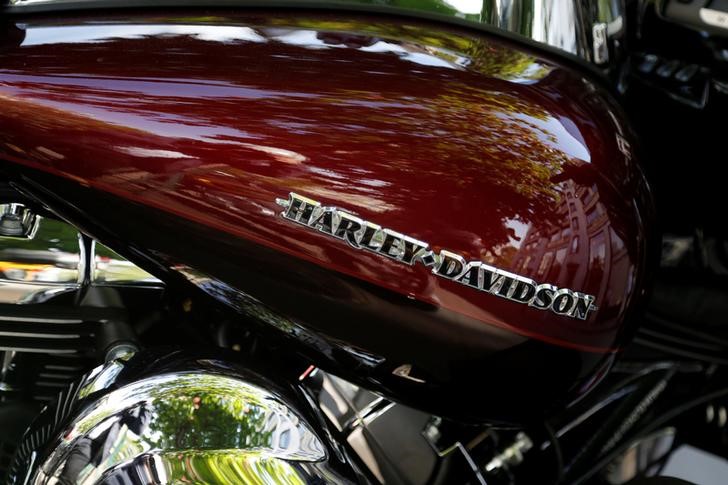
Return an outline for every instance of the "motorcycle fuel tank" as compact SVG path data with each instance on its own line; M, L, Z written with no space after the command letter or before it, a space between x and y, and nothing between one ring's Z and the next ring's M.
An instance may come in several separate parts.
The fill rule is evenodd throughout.
M447 416L509 423L535 417L586 392L605 371L629 333L629 315L643 289L649 197L625 122L607 92L569 60L484 31L410 19L303 11L270 13L258 10L80 15L63 17L17 16L7 22L0 52L0 155L18 175L17 183L81 227L157 273L150 261L186 278L254 320L286 333L317 364L398 400Z

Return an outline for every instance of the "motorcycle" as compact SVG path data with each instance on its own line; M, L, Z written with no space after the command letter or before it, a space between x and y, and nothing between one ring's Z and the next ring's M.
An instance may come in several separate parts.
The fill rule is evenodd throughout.
M725 325L728 254L721 162L724 108L728 92L728 4L719 0L492 0L198 1L14 0L0 7L0 478L10 484L318 483L671 485L700 482L701 470L727 471L728 332Z

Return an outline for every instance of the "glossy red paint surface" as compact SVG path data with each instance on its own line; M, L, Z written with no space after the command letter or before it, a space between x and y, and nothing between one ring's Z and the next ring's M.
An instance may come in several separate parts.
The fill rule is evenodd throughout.
M560 345L595 351L610 351L618 347L625 314L638 288L646 237L639 219L646 190L625 140L629 138L609 102L596 86L556 63L497 40L457 31L432 31L422 24L402 25L384 20L348 21L333 17L309 19L281 15L270 17L228 17L165 20L151 17L64 22L39 19L18 23L14 44L3 45L0 54L0 158L74 179L82 184L146 204L482 322L484 329L493 326ZM420 264L411 267L359 250L281 219L275 199L292 191L347 210L370 221L431 243L434 250L446 249L543 282L595 295L598 309L584 322L520 305L436 277Z
M441 415L508 422L526 419L584 393L604 373L629 329L626 317L642 287L649 195L629 146L629 135L607 95L596 85L556 61L495 38L439 25L384 19L257 12L256 16L237 14L68 18L64 19L22 18L6 32L0 47L0 157L19 169L38 197L56 192L49 204L90 232L100 229L123 246L127 242L250 318L283 332L308 349L312 360L394 398ZM282 219L276 199L286 197L293 191L429 243L435 251L445 249L533 279L595 296L598 309L581 321L519 304L435 276L422 265L407 266ZM41 176L37 169L65 179Z

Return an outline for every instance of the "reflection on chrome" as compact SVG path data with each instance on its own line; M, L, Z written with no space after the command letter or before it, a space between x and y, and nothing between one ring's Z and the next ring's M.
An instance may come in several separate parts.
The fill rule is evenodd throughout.
M91 251L85 251L79 231L65 222L35 214L20 203L0 204L0 303L41 303L61 293L75 290L87 282L83 280L88 276L82 268L91 266L90 283L96 285L119 284L160 284L159 280L103 245L96 243L91 245Z
M124 258L114 251L99 243L95 243L93 279L93 284L116 283L161 283L158 279Z
M37 230L40 219L35 213L23 204L17 203L5 203L0 205L0 237L7 237L25 239L32 239Z
M36 215L20 203L2 204L2 225L9 231L3 231L5 236L13 228L27 228L22 231L26 236L4 237L0 237L0 303L41 303L56 295L77 288L79 283L81 255L78 231L66 223ZM28 224L32 224L32 230L27 230Z
M37 467L26 471L15 468L14 481L37 484L56 483L70 484L117 483L307 483L307 472L304 465L322 462L327 458L325 447L308 425L278 396L247 381L222 365L212 370L171 371L119 386L117 379L126 362L114 361L94 371L80 385L74 403L59 402L56 406L75 410L64 429L58 429L48 455L40 459ZM20 453L31 457L34 437L30 431Z
M609 59L610 40L620 38L624 30L624 0L607 0L580 2L576 0L398 0L344 0L338 3L345 8L346 4L359 5L370 5L372 10L384 11L388 9L453 19L491 26L580 57L598 64L606 63ZM134 36L154 35L160 33L192 36L202 40L222 42L266 42L260 33L246 27L228 26L206 26L178 25L172 30L158 26L133 26L127 33ZM281 34L275 38L282 42L307 45L312 48L325 47L312 31L294 31ZM10 0L17 10L25 5L60 4L57 0ZM50 41L39 29L25 41L25 45L39 45ZM109 37L103 26L89 28L88 36L96 42ZM421 59L428 63L438 58L413 55L412 60L418 63ZM55 36L51 42L58 42ZM95 3L103 4L103 0Z
M612 485L620 485L629 482L637 477L644 476L650 477L660 474L661 466L663 462L675 448L676 429L672 427L666 427L644 437L635 442L623 453L613 460L606 478L606 482Z
M479 21L579 56L598 64L606 62L610 58L605 44L608 39L620 37L623 32L624 6L621 0L579 2L574 0L554 0L550 1L530 0L484 0L484 6Z

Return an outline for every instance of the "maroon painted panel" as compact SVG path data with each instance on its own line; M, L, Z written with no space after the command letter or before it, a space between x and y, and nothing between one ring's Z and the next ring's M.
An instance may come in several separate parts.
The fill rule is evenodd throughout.
M626 314L641 284L646 237L642 223L646 188L635 163L621 118L601 88L554 61L494 38L415 23L406 24L380 19L348 20L332 17L258 16L155 18L56 21L39 18L23 21L0 49L0 158L67 177L91 187L146 204L480 322L565 347L607 352L618 348ZM423 265L406 266L283 220L275 201L292 191L356 214L362 218L430 243L434 250L445 249L545 283L594 295L598 308L584 321L517 304L432 275Z

